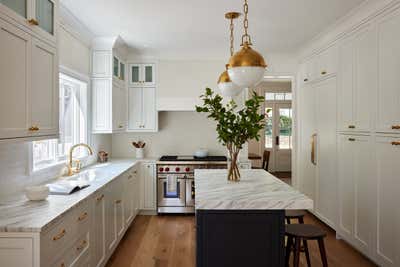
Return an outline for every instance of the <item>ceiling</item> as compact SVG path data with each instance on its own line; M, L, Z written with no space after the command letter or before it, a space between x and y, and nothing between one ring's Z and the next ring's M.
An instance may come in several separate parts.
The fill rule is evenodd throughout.
M61 0L62 4L68 9L96 35L103 36L113 36L120 35L135 52L166 59L226 59L229 55L229 25L223 14L229 11L242 11L243 0L112 0ZM271 53L288 53L295 52L309 40L362 3L365 0L249 0L249 30L255 48L264 54ZM243 16L236 22L235 37L235 47L238 48L242 29Z

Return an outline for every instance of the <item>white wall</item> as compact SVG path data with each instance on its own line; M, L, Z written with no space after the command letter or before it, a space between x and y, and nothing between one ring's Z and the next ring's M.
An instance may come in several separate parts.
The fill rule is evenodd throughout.
M226 151L223 146L217 142L217 135L215 130L216 124L210 120L203 114L187 111L189 112L159 112L159 133L135 133L113 134L113 138L112 153L114 157L124 157L135 158L135 150L131 143L140 140L146 142L145 151L145 156L150 157L157 157L168 154L171 155L193 155L194 151L199 148L207 148L212 155L225 155Z
M39 184L58 175L62 169L57 168L43 172L32 174L29 173L30 142L19 142L17 143L4 143L0 144L0 200L4 201L12 199L28 185ZM63 27L60 27L58 32L60 40L59 45L59 53L60 65L64 66L76 72L89 77L90 67L90 48L78 40L75 34L68 31ZM111 151L111 135L92 135L92 144L95 151L104 150ZM92 161L96 158L94 157Z

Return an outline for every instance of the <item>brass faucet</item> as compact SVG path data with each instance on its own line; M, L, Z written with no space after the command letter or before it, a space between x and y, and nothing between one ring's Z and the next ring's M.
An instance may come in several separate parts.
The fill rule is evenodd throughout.
M88 145L83 143L79 143L71 147L69 151L69 158L67 168L68 166L68 176L71 176L76 173L79 173L81 168L81 162L78 160L73 160L73 152L75 148L80 147L86 147L88 150L90 155L93 155L93 151L91 147ZM76 162L76 167L73 167L73 163Z

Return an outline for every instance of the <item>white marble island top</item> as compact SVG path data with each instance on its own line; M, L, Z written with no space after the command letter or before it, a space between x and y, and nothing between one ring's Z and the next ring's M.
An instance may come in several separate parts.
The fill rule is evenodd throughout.
M240 182L229 182L227 179L227 170L210 170L202 169L200 170L195 170L195 187L196 191L195 200L195 204L196 210L254 210L259 209L263 210L300 209L312 209L314 201L264 170L259 169L245 170L240 170L241 176Z
M0 202L0 232L42 232L62 218L63 215L96 192L107 184L138 163L138 161L122 159L120 160L113 160L107 163L100 164L96 164L82 170L81 173L85 173L91 178L90 186L70 195L51 195L44 201L28 201L25 196L21 195L18 200L11 202Z

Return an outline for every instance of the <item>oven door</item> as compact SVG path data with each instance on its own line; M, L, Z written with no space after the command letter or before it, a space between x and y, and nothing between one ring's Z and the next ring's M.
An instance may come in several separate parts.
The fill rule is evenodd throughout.
M186 206L190 206L191 207L195 205L195 186L194 179L187 179L186 182Z
M176 180L176 190L172 191L168 191L167 188L167 178L161 177L158 180L158 206L177 207L185 206L185 179L178 177Z

